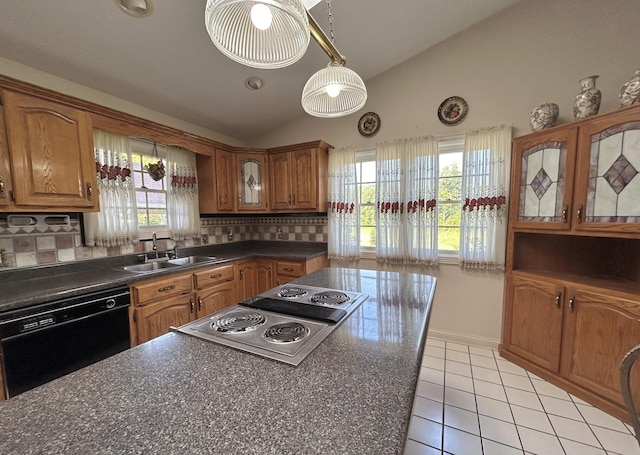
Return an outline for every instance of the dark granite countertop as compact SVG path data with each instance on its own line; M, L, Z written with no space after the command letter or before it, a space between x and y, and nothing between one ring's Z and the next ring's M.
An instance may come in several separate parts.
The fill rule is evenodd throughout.
M292 366L177 333L168 334L0 403L0 453L43 454L275 454L399 454L403 451L424 345L436 279L427 275L327 267L299 279L295 283L367 293L370 297L297 367Z
M180 248L178 252L180 257L193 255L214 256L219 260L208 264L198 264L186 265L179 268L161 269L152 273L135 273L122 270L123 266L137 263L140 254L82 261L66 264L28 268L9 269L0 272L0 313L6 311L82 294L130 284L134 282L165 274L171 274L224 262L247 258L267 258L297 260L307 260L327 253L327 244L311 242L263 241L244 241L224 244L185 248Z

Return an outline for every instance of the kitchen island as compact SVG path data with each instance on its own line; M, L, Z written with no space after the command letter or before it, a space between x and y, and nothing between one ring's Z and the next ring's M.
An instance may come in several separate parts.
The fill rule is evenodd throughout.
M340 268L326 268L297 279L295 283L366 293L370 296L297 367L292 366L178 333L170 333L0 403L0 453L43 454L63 453L68 454L188 454L400 454L403 450L424 346L436 279L427 275Z

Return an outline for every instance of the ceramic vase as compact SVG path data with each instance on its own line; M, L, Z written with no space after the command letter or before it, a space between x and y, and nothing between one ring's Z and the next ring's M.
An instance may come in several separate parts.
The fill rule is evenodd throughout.
M619 98L620 102L620 107L625 107L629 106L633 104L640 103L640 69L636 70L634 75L629 78L622 86L620 92Z
M581 90L576 96L574 106L574 116L576 120L583 119L597 114L599 110L601 99L601 91L595 87L596 79L600 76L596 75L584 78L580 80Z
M541 131L539 130L550 128L556 125L557 120L559 113L559 108L557 104L553 103L545 103L533 109L533 110L530 114L530 124L532 131Z

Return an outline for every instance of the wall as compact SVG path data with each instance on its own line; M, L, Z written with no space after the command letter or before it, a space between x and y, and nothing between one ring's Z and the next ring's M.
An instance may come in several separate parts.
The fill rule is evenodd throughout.
M571 122L574 96L580 91L579 79L595 74L601 75L596 84L602 92L601 113L618 108L618 90L640 65L638 50L640 31L636 20L640 17L640 0L524 0L376 77L366 81L369 96L365 107L357 113L339 119L321 119L305 116L254 141L262 147L298 142L313 137L321 138L336 147L370 144L398 138L434 134L458 133L468 129L503 124L513 124L514 137L530 132L528 115L534 107L545 102L556 102L560 109L559 123ZM436 269L421 270L438 277L436 300L430 327L432 331L456 337L474 337L483 344L499 340L503 292L503 273L462 272L456 265L441 265ZM441 124L435 115L442 100L454 95L461 96L469 103L469 114L461 124L451 127ZM368 110L381 116L381 130L372 138L364 138L357 133L357 121ZM361 261L355 267L378 268L374 261ZM347 61L356 62L358 55L349 55Z
M0 218L0 267L27 267L132 254L141 254L152 250L152 241L144 241L124 247L87 247L82 244L81 229L78 214L71 214L70 224L66 226L41 226L9 227L6 218ZM239 217L201 217L201 238L179 242L178 247L209 245L251 240L323 242L327 242L328 235L326 215L302 215ZM163 251L173 248L175 242L168 239L158 239L158 250Z

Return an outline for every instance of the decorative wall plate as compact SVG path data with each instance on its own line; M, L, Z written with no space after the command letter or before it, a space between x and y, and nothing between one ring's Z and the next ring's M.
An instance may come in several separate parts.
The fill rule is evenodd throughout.
M379 130L381 123L380 117L376 113L372 112L367 112L361 116L358 122L358 130L362 136L369 137L374 136Z
M462 121L466 116L468 109L467 102L462 98L455 95L444 100L438 108L438 117L443 124L448 125L453 125Z

